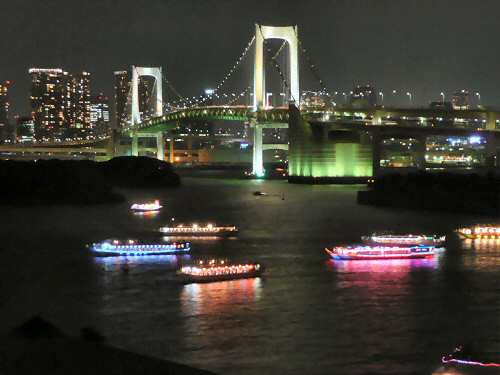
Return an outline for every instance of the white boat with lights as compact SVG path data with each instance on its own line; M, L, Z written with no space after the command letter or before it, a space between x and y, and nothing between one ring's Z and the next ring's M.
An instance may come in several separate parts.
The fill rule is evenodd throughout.
M144 203L136 203L131 206L130 209L135 212L151 212L158 211L164 206L160 205L160 204L159 200L155 200L154 202Z
M165 226L160 228L159 231L166 234L168 236L179 236L183 235L202 236L229 236L237 234L238 230L236 226L218 226L214 224L210 224L202 225L194 224L188 225L178 224L180 225Z
M500 225L476 225L472 227L461 228L457 230L458 235L463 238L468 239L500 239Z
M435 253L435 247L426 245L403 246L401 245L392 246L376 245L373 246L362 244L360 245L339 246L331 248L324 248L327 254L334 259L339 260L370 260L393 259L411 259L432 257Z
M203 283L221 281L259 277L263 271L263 267L257 263L253 263L231 264L224 261L219 261L212 260L205 262L201 261L195 264L187 266L183 266L177 273L177 279L184 283Z
M181 254L190 251L190 243L185 241L169 242L140 242L131 239L124 241L115 239L111 240L107 240L89 245L90 250L97 254L108 255L127 255L131 256L152 255Z
M422 234L418 235L408 234L382 234L374 233L369 236L363 236L362 241L369 244L404 245L408 246L413 245L427 245L432 246L439 247L443 246L447 236L430 235Z

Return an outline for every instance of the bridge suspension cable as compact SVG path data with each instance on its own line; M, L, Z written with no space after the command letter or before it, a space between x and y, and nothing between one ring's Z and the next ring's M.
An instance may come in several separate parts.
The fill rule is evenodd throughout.
M255 36L252 37L244 49L228 72L224 77L215 87L212 93L208 95L201 95L197 97L193 97L189 102L189 104L198 105L204 103L208 100L213 99L213 97L218 97L217 95L225 84L233 75L244 60L252 46L255 41Z
M313 62L303 45L303 44L299 37L296 29L295 28L295 32L299 47L300 50L304 56L306 60L306 62L314 77L319 83L320 87L321 87L321 91L330 96L330 92L329 91L326 87L323 80L321 79L317 66Z
M224 105L226 106L230 106L237 102L240 99L246 95L250 91L251 87L252 86L248 86L238 94L232 93L233 99L232 99Z

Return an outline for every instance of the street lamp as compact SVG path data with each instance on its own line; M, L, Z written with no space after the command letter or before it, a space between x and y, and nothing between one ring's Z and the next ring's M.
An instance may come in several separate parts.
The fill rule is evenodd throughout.
M442 98L442 103L444 103L445 99L445 95L442 91L440 94Z
M478 105L480 105L481 100L481 96L479 92L476 92L475 94L478 98Z
M381 97L381 103L383 104L384 99L384 95L382 91L380 91L379 94Z
M409 92L408 92L405 94L409 97L410 105L412 104L412 94Z
M342 93L342 94L344 98L344 104L348 103L347 102L347 97L345 92Z

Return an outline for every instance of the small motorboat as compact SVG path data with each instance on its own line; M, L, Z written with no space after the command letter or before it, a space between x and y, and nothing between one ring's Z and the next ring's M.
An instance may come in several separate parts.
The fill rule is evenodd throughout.
M268 195L267 193L259 191L256 191L252 194L255 196L264 196Z

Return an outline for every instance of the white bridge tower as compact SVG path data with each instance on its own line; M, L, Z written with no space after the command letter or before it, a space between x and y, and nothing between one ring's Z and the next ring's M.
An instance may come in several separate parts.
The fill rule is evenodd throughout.
M149 76L155 78L155 87L154 92L156 97L155 106L155 116L159 117L163 115L162 81L162 67L140 67L132 66L131 95L131 122L132 126L141 122L141 118L139 108L139 78L142 76Z

